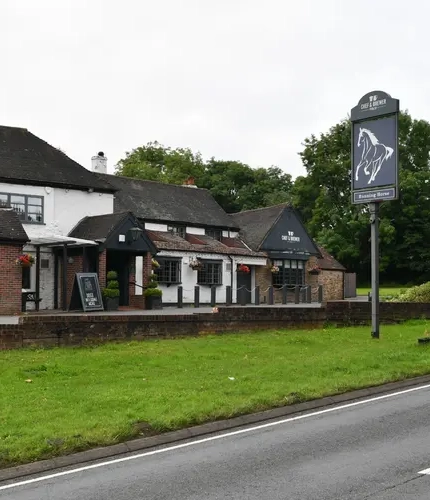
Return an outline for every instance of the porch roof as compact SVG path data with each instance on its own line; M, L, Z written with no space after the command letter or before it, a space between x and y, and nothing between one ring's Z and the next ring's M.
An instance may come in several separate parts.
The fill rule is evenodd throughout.
M28 244L36 246L53 247L63 246L65 244L69 246L90 246L99 245L95 241L77 238L72 238L67 236L57 235L40 235L29 238L31 239Z

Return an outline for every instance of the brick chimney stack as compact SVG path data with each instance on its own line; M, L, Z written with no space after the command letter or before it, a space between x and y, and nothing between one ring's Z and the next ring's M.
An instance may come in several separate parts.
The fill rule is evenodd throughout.
M189 187L196 188L197 186L195 184L195 178L191 176L189 176L185 181L183 185Z

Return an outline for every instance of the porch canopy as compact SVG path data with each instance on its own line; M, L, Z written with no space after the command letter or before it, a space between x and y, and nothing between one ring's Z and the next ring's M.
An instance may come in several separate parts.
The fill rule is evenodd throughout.
M68 247L82 248L83 266L82 272L85 272L87 263L86 254L86 248L96 246L99 244L92 240L77 238L55 234L36 232L35 228L30 227L26 230L30 240L26 245L34 246L36 250L36 272L35 295L35 307L37 312L39 310L40 296L40 247L57 249L62 248L62 309L67 311L67 296L68 282L67 277ZM58 282L58 254L55 252L54 277L55 286L54 293L54 302L58 303L58 294L57 290Z

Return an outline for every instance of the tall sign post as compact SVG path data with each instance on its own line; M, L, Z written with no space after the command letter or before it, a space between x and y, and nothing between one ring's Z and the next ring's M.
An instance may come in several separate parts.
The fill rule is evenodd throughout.
M369 204L371 231L371 264L372 306L372 338L379 338L379 210L381 201L397 200L399 195L398 168L398 125L399 101L383 91L373 91L363 96L351 111L351 187L353 204Z

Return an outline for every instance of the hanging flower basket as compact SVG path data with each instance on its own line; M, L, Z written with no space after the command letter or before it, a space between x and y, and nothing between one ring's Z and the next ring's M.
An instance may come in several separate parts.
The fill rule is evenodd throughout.
M157 260L153 259L152 260L152 268L154 269L158 269L160 266L159 262Z
M190 267L194 270L202 270L204 266L203 267L203 263L200 260L196 259L192 259L191 261L190 259L189 267Z
M279 267L274 265L272 265L270 269L273 274L275 274L279 273Z
M237 269L237 272L246 274L249 273L250 273L250 268L248 266L241 264L240 264Z
M33 256L29 254L22 254L15 261L18 266L25 268L30 267L34 264L35 260Z
M309 269L309 274L314 275L318 275L320 273L321 269L319 266L313 266L313 267Z

